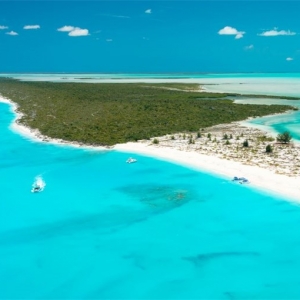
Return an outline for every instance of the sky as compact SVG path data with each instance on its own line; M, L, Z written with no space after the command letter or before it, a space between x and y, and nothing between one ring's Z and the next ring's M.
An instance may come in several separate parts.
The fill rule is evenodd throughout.
M252 72L300 72L300 24L299 19L300 1L243 1L174 1L170 0L160 1L18 1L9 1L0 1L0 73L26 72L105 73L229 73Z

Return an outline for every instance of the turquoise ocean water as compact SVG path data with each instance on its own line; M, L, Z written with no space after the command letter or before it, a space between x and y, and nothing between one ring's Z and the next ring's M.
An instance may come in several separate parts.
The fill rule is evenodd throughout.
M0 181L0 299L261 299L299 299L300 237L298 226L300 219L300 207L294 203L256 191L249 186L239 185L225 179L152 158L128 153L90 150L33 142L10 130L9 125L14 117L7 104L0 104ZM39 175L46 183L44 191L36 194L30 192L34 178ZM134 164L126 164L126 158L133 156L139 160Z

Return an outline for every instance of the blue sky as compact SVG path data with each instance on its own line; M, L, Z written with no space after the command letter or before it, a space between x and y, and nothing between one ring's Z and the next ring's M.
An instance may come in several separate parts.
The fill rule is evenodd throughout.
M153 1L124 1L0 1L0 72L99 72L103 73L120 72L131 73L206 72L300 72L300 24L299 19L300 1Z

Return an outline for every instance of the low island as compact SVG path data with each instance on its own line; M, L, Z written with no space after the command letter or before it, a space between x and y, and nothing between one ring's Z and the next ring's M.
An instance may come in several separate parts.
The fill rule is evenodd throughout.
M245 119L287 112L296 108L284 105L269 105L237 104L229 98L237 94L215 93L207 93L196 84L104 83L95 84L82 83L23 82L7 78L0 79L0 93L3 101L7 101L14 105L14 111L18 114L13 127L43 141L47 141L112 149L155 156L228 177L239 176L247 177L252 185L270 192L278 193L292 199L300 200L298 182L300 174L300 148L294 143L281 144L269 133L245 125Z

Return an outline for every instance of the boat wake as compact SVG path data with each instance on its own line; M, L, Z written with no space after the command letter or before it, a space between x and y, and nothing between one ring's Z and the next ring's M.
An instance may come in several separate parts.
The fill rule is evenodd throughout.
M39 176L35 177L35 180L32 186L31 192L34 193L42 192L44 189L46 185L45 181L43 180L42 176L38 175Z

